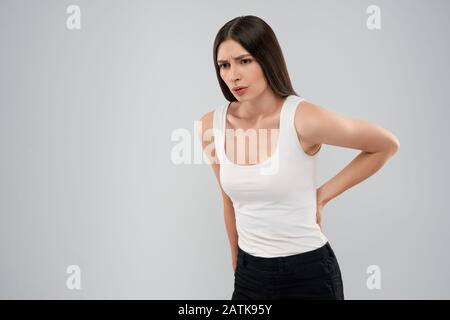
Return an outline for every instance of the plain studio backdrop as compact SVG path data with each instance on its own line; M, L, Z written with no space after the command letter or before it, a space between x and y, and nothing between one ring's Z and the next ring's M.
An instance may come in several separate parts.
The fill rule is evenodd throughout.
M206 162L194 163L195 143L195 122L205 113L226 103L215 76L212 47L215 34L224 23L237 16L251 14L261 17L273 28L281 45L295 90L309 101L349 117L367 120L390 130L400 139L401 149L379 172L332 200L324 209L324 228L341 266L346 299L450 299L449 218L447 191L449 175L448 137L450 66L448 1L282 1L24 1L8 0L0 3L0 299L231 299L233 278L229 244L224 223L222 197L211 167ZM318 187L334 176L357 155L360 151L324 145L318 156ZM172 151L181 143L172 139L173 132L183 132L191 152L188 163L177 164ZM371 29L366 25L372 14L366 11L374 3L379 9L381 29ZM79 8L80 29L70 27L73 5ZM372 270L376 270L382 287L371 289ZM73 288L75 272L81 288Z

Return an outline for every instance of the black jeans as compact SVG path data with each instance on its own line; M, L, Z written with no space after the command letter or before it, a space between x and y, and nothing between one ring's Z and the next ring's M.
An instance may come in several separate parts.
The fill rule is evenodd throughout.
M247 253L238 247L237 265L234 275L234 290L231 300L250 300L259 299L266 300L281 299L285 300L292 299L321 299L344 300L343 283L341 273L337 259L328 241L323 247L311 251L289 256L267 258L254 256Z

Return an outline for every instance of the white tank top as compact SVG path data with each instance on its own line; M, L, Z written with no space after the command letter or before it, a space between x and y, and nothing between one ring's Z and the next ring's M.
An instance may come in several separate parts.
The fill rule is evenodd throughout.
M280 114L280 125L278 137L278 141L274 142L275 150L269 158L255 165L235 164L225 155L225 139L226 115L229 103L214 109L213 128L216 154L220 163L220 180L222 188L232 201L235 212L239 248L252 255L262 257L279 257L297 254L313 250L322 247L328 240L316 222L316 154L312 156L305 153L298 139L294 122L295 114L298 104L305 99L295 95L290 95L285 99Z

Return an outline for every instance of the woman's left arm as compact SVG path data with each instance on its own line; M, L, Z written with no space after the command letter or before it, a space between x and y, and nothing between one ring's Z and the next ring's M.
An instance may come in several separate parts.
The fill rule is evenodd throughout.
M295 118L296 126L299 130L299 134L310 143L325 144L362 150L346 167L335 176L324 184L317 190L318 204L323 207L331 200L353 186L369 177L379 170L386 162L390 158L399 150L400 146L399 140L389 131L381 127L363 120L346 117L306 101L302 101Z

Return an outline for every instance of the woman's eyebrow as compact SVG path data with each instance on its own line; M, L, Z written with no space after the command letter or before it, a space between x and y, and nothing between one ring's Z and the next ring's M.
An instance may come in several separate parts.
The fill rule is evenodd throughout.
M239 56L232 59L237 60L238 60L246 56L250 56L250 54L241 54L243 55L239 55ZM228 62L228 60L219 60L216 62L220 63L224 62Z

